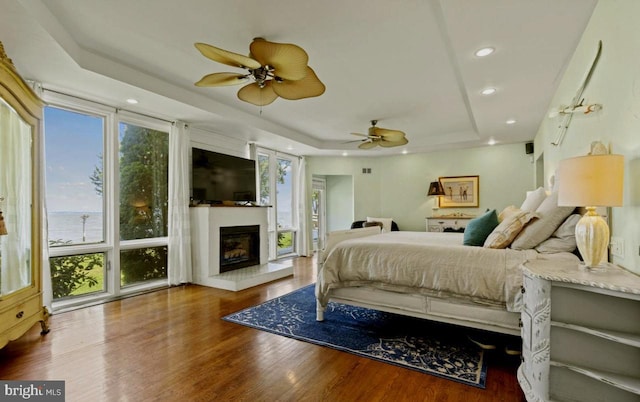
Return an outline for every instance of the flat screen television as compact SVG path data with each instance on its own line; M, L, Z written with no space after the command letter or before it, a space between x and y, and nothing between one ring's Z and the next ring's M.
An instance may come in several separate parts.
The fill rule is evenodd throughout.
M255 161L247 159L206 150L196 148L192 148L192 199L198 203L220 203L226 201L235 201L256 202L256 166Z

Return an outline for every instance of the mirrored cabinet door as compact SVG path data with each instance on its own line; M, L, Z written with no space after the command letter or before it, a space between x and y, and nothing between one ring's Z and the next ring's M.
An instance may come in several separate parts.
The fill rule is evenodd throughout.
M2 223L0 223L0 296L5 296L19 290L30 286L32 281L31 256L31 225L32 221L31 214L32 201L31 197L32 173L31 163L32 145L32 128L4 101L0 99L0 165L2 169L0 184L0 213L2 213Z
M43 103L19 75L0 42L0 348L21 336L37 323L41 323L42 335L48 332L48 310L43 306L41 261L42 247L40 240L41 227L40 162L41 156L40 143Z

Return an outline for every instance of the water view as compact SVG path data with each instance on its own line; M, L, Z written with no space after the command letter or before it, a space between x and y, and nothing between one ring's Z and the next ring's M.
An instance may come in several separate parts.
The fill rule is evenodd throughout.
M103 218L101 212L48 212L49 241L61 241L75 243L93 243L103 241Z

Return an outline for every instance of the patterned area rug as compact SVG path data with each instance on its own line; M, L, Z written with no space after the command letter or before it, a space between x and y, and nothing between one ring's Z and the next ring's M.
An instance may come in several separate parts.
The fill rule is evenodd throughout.
M336 349L481 388L485 388L485 380L487 367L483 352L468 341L465 334L459 327L363 308L329 302L324 322L317 322L315 318L315 308L314 285L309 285L286 295L224 317L225 320L288 337Z

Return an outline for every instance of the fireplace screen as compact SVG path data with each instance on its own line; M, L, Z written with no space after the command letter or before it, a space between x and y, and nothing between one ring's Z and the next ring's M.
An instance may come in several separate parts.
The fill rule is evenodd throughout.
M220 272L226 272L254 265L259 265L260 248L259 229L259 225L246 226L220 227Z

